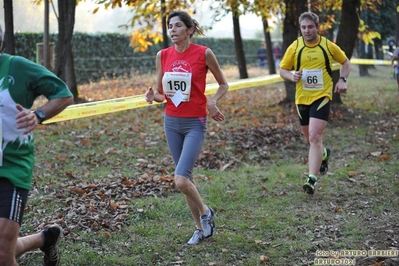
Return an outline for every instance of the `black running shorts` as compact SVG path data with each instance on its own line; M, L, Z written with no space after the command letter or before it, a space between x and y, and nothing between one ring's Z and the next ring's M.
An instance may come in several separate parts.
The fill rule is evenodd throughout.
M297 110L301 126L308 126L310 118L317 118L323 120L328 121L330 112L331 101L326 97L325 98L321 98L317 100L310 105L297 105Z
M21 225L24 211L27 202L28 196L28 190L15 187L7 178L0 178L0 217L15 221Z

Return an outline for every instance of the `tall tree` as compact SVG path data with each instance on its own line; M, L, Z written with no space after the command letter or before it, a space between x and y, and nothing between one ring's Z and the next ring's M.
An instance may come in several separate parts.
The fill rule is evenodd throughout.
M64 80L73 94L75 101L79 100L78 93L74 63L72 48L72 44L73 32L75 21L75 13L77 1L75 0L63 0L58 2L58 10L59 14L58 23L58 27L59 31L56 52L56 56L54 72L57 76Z
M233 29L236 57L239 73L240 79L248 78L248 74L247 69L245 53L243 48L243 44L240 27L239 19L241 15L251 11L251 5L249 1L245 0L229 0L225 1L216 1L210 4L215 11L213 19L217 21L216 17L222 17L227 14L231 13L233 22Z
M44 24L43 43L43 64L46 68L50 69L50 61L49 42L49 0L44 0Z
M254 0L254 4L252 5L252 9L249 11L261 17L263 26L263 33L266 45L268 62L269 74L276 74L275 60L274 59L273 48L270 31L271 29L269 26L269 19L273 18L273 14L276 18L279 14L283 5L282 0Z
M297 39L299 34L299 30L298 19L301 13L307 11L307 0L285 0L285 15L283 23L283 37L282 50L284 54L290 44ZM295 100L295 83L288 81L284 81L285 88L286 92L286 98L279 104L289 103L293 103Z
M266 17L262 17L263 30L266 46L268 62L269 74L276 74L276 70L273 52L273 47L272 43L269 29L269 25Z
M243 43L241 35L239 20L240 13L239 10L239 5L238 1L233 0L231 4L231 10L233 22L233 26L234 38L236 57L237 62L238 66L240 79L244 79L248 77L245 54L243 47Z
M169 47L168 43L166 19L168 13L175 10L187 9L189 10L191 6L195 1L193 0L173 1L157 0L95 0L95 4L102 5L106 8L105 9L118 7L122 7L124 5L134 10L132 18L130 20L130 24L124 25L127 28L133 29L130 35L130 46L137 52L143 52L147 50L149 46L163 41L163 47ZM96 13L99 9L99 7L94 9L93 13ZM162 29L161 33L159 32L158 28Z
M356 43L359 24L359 18L360 0L343 0L342 7L342 15L338 33L336 43L345 53L349 60L352 57L354 48ZM340 94L334 93L333 98L333 102L338 103L342 103ZM339 71L333 71L333 81L335 85L339 78Z
M368 1L361 1L360 7L360 21L359 34L360 38L358 40L358 53L360 58L366 58L370 59L374 58L373 51L373 45L378 46L381 42L381 36L382 36L380 32L384 32L385 36L385 27L389 29L391 23L385 22L384 23L383 12L379 12L379 7L382 6L382 2L375 0ZM372 65L365 65L361 64L359 67L359 72L360 76L369 76L368 69L375 67ZM382 23L385 25L383 27L375 25ZM379 47L376 52L377 58L379 51ZM376 2L372 5L373 1Z
M167 27L166 22L167 24L166 9L166 5L165 0L161 0L161 4L162 22L162 29L163 43L163 47L165 48L169 47L169 43L167 33Z
M13 5L13 1L11 0L4 0L4 20L5 26L4 24L5 30L4 28L5 40L4 44L5 46L5 51L6 53L14 55L15 53L15 43L14 32Z

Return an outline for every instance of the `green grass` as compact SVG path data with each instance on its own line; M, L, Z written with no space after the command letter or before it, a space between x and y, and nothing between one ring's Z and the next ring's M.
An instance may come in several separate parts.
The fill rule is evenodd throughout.
M188 247L184 245L194 231L194 223L182 194L170 189L160 196L135 197L119 182L122 178L139 179L144 175L165 175L173 173L173 165L162 162L170 157L163 135L162 121L154 123L154 119L162 116L158 106L116 113L109 115L54 124L36 133L36 168L34 173L35 185L32 191L21 232L27 234L38 230L48 223L57 222L66 230L60 246L63 265L312 265L318 251L389 249L398 233L397 208L399 189L398 169L399 145L397 117L399 113L397 86L388 67L376 67L371 77L359 77L356 65L352 67L352 72L348 81L349 91L343 98L346 108L337 108L334 113L342 118L333 118L325 133L325 142L333 151L328 174L319 178L316 194L312 196L303 193L302 187L307 169L307 148L301 136L295 112L285 106L277 106L275 98L267 100L273 92L283 91L281 85L231 92L225 101L233 101L234 106L219 104L228 118L224 123L209 122L208 136L203 150L220 157L200 161L219 160L223 155L230 164L224 171L214 168L197 167L194 172L197 186L204 201L216 210L217 234L199 245ZM275 128L270 137L280 134L290 136L285 144L272 142L261 149L247 150L240 148L240 134L222 144L223 138L258 126L273 126L290 129L283 132ZM111 201L126 204L128 218L111 227L115 214L111 208L102 208ZM20 257L20 265L39 265L43 255L36 251ZM81 195L70 191L71 187L80 187L85 183L98 185L98 191ZM251 109L243 110L252 92L270 91L267 95L255 94L261 99L251 102ZM81 206L94 206L93 217L80 211ZM108 191L119 191L100 200L93 197ZM95 226L95 215L102 217L103 224ZM262 254L269 259L265 262L260 261ZM382 155L389 155L388 159L382 161Z

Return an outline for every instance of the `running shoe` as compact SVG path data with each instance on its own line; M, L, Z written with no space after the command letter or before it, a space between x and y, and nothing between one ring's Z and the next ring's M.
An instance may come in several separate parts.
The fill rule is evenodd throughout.
M309 194L314 194L316 182L317 182L317 178L314 176L309 176L306 183L303 186L304 191Z
M63 230L59 225L55 224L48 227L44 230L43 229L42 233L44 237L44 243L42 248L40 248L44 253L44 266L58 266L60 261L59 251L58 250L58 246L57 246L63 232Z
M331 152L330 148L326 148L327 155L326 155L325 159L323 159L321 164L320 169L319 171L321 175L325 175L327 173L328 169L328 162Z
M205 214L200 217L201 227L202 225L203 234L204 238L208 238L212 236L214 233L216 229L214 219L214 212L212 208L208 206L208 210L206 214Z
M189 245L196 245L200 243L204 238L203 233L203 231L199 229L196 229L193 235L187 243Z

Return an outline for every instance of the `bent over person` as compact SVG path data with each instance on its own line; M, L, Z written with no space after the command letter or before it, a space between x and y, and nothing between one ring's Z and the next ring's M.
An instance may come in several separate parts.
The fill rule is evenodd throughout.
M54 116L60 112L73 102L73 97L66 84L55 75L44 67L19 56L13 56L3 53L3 33L0 27L0 135L2 139L0 153L0 266L17 266L16 257L28 251L39 248L44 252L44 265L59 265L59 257L57 245L62 233L62 228L57 225L49 226L43 232L23 237L18 237L24 211L31 186L34 161L34 141L32 132L36 126L45 120ZM44 95L49 101L34 112L30 110L35 99L38 95Z
M295 101L300 123L302 127L304 136L309 146L309 153L308 158L309 170L307 182L303 186L304 191L310 194L314 194L318 174L326 174L328 170L328 161L331 154L331 149L323 146L323 134L327 125L333 93L332 66L333 60L341 64L340 77L334 89L335 93L347 92L347 87L346 83L350 70L350 63L344 52L337 45L318 34L319 28L319 19L317 15L311 12L305 12L299 17L299 21L301 36L290 45L284 55L280 64L280 75L284 80L291 81L296 83L296 90ZM294 68L293 72L290 71Z
M214 212L212 208L204 204L198 191L193 181L193 168L202 148L205 139L207 119L208 115L216 121L224 121L224 116L216 105L217 101L228 91L228 85L215 56L210 48L192 43L190 38L197 32L202 35L202 31L197 22L190 17L186 12L179 11L169 14L167 21L170 38L174 45L158 52L156 59L157 79L157 90L155 91L150 87L145 96L148 103L166 101L164 120L164 128L167 141L176 168L174 177L176 186L185 195L186 201L194 219L196 227L193 235L187 244L196 245L205 238L211 237L215 231ZM214 95L208 100L205 94L206 84L206 76L209 69L220 86Z

